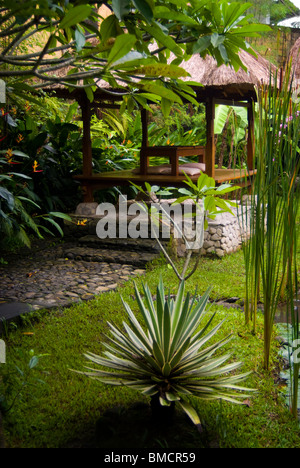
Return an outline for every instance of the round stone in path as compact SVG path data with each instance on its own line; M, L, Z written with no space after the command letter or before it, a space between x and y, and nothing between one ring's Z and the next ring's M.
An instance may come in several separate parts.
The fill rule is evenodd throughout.
M56 307L65 307L77 302L90 300L96 296L116 289L118 285L143 274L146 270L140 267L140 261L125 263L124 258L133 258L124 251L121 259L115 250L112 254L113 262L103 261L108 255L101 255L101 248L98 255L90 255L90 249L80 246L80 260L76 260L75 256L70 257L66 254L78 248L77 244L68 242L53 244L45 241L37 245L25 255L12 255L4 257L7 264L0 265L0 306L2 302L3 316L5 320L13 315L17 317L31 310Z

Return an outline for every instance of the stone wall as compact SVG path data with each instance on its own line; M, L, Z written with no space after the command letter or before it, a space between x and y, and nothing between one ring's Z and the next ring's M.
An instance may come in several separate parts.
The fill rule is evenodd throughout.
M223 213L217 216L215 220L210 220L207 228L204 234L204 243L202 249L202 255L215 254L219 257L223 257L225 255L236 251L241 248L243 240L249 239L250 233L250 228L249 224L250 208L243 207L243 211L240 205L238 208L232 208L232 212L236 215L234 216L229 213Z
M250 210L247 205L239 206L236 208L232 208L233 215L229 213L222 213L216 216L215 220L208 220L208 227L204 233L203 242L201 250L202 255L214 255L221 257L236 251L241 248L243 239L249 238L250 234L249 222ZM68 237L78 238L88 234L96 236L96 225L100 218L95 214L96 208L96 204L87 204L81 204L78 208L75 215L73 215L74 223L65 223L65 231ZM180 257L185 256L186 252L185 242L180 238L172 242L173 248L177 249L177 253ZM76 226L77 222L81 220L84 217L86 222L84 226ZM152 242L156 244L156 240L152 238ZM172 203L173 200L168 200L167 203ZM116 243L119 243L117 238Z
M248 208L246 203L241 204L236 200L237 207L232 207L231 210L233 214L227 213L221 213L214 218L216 219L208 219L208 228L204 231L203 242L201 252L202 255L215 255L219 257L235 252L241 248L243 240L249 239L250 235L250 205ZM181 239L176 239L177 249L178 256L185 256L186 252L185 242ZM199 249L194 251L199 253Z

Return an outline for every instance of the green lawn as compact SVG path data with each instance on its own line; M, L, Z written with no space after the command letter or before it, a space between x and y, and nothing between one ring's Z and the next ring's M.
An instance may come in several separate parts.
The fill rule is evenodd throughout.
M205 429L203 436L178 412L172 427L152 427L146 398L126 388L109 387L73 372L69 369L82 370L86 362L82 354L87 350L100 354L102 348L103 334L108 331L107 320L119 324L126 318L120 294L137 313L133 282L128 282L116 291L103 294L91 302L78 304L68 309L45 311L27 318L25 323L9 333L5 340L7 344L7 364L1 368L6 384L7 405L13 402L17 389L26 379L20 374L26 372L31 354L42 355L37 366L30 371L27 382L4 421L6 441L9 447L53 448L90 446L105 447L183 448L222 447L237 448L256 447L269 448L273 447L300 448L300 429L298 423L294 421L285 405L281 386L276 382L281 363L278 357L279 344L274 338L271 356L271 367L269 373L263 370L263 325L262 316L258 320L257 333L254 337L245 327L242 310L211 305L211 311L218 310L216 321L227 318L216 339L232 333L232 342L227 347L233 354L232 359L244 361L243 371L253 371L246 383L248 387L256 388L257 392L241 406L217 402L193 402L196 406ZM244 298L244 273L243 256L241 251L221 259L203 259L196 273L187 283L187 288L193 291L198 287L198 294L202 294L208 287L212 286L211 298L215 300L232 297ZM146 276L138 278L137 283L147 282L154 295L157 283L161 275L173 294L177 290L177 280L173 272L162 262L148 269ZM6 376L13 370L15 375ZM21 372L15 372L16 365Z

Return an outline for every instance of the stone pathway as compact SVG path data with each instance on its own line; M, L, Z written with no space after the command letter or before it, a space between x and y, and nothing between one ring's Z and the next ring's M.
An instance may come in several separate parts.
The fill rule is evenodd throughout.
M159 256L159 252L153 244L135 246L127 241L109 244L101 243L93 236L86 236L78 241L53 243L53 241L36 242L30 251L6 256L2 252L0 257L9 264L0 265L0 319L8 317L18 309L17 304L23 304L19 308L23 314L27 304L29 310L36 310L44 308L67 306L80 301L87 301L100 294L113 290L120 284L144 273L148 262Z

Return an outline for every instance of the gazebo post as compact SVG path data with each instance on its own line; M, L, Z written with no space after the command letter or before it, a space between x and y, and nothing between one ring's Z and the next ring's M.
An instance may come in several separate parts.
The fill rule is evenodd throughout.
M148 145L148 110L147 110L144 108L141 109L141 114L142 132L142 145L143 147L147 147Z
M141 174L147 174L147 173L149 162L148 158L144 155L144 149L148 147L148 112L149 111L142 107L141 112L142 136L142 145L140 153L140 170Z
M206 147L205 154L206 174L210 177L215 178L215 144L214 131L215 109L215 99L210 96L206 102Z
M92 176L92 148L90 132L91 132L91 104L85 93L81 95L79 103L82 111L83 131L83 136L82 140L83 148L82 146L83 156L83 176L88 177ZM92 188L87 185L83 187L84 191L84 203L90 203L94 201L93 192Z

